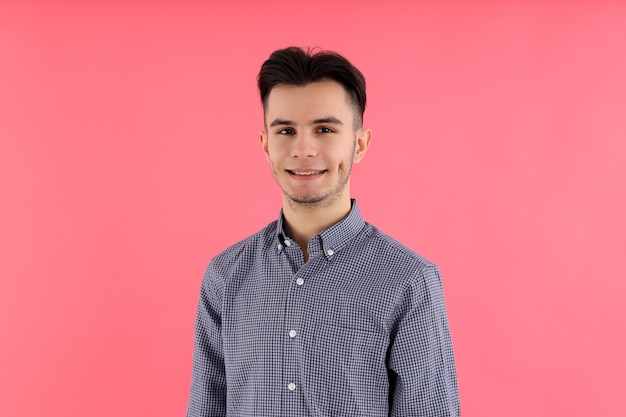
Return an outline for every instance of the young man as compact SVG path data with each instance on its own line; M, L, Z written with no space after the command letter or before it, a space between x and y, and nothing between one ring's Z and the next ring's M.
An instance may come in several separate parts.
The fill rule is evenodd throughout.
M223 251L212 260L202 281L195 331L192 384L187 417L224 416L459 416L459 401L454 360L438 267L365 222L355 201L350 198L349 184L352 165L364 158L371 139L371 131L361 126L366 102L365 81L361 73L341 56L330 52L307 53L297 47L275 51L261 68L258 83L264 108L265 128L259 137L273 176L283 192L280 218L253 235Z

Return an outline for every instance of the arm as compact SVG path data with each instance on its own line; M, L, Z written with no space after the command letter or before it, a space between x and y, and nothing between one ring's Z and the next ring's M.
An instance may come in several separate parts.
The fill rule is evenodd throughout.
M195 326L194 348L191 389L187 412L187 417L226 416L226 383L221 328L221 317L222 283L217 278L210 264L202 282Z
M394 417L419 416L456 417L460 415L460 405L452 346L445 307L441 279L438 269L431 265L419 271L406 290L398 308L396 323L392 332L387 364L390 382L390 416Z

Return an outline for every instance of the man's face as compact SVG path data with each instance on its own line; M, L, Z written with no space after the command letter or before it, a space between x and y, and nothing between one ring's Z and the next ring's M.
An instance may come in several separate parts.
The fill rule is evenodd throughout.
M260 133L263 148L275 178L283 192L284 202L291 204L305 204L309 206L325 207L349 198L349 181L352 164L360 161L366 152L371 136L369 129L355 129L353 125L354 109L344 88L334 81L320 81L303 86L281 85L273 88L267 98L265 109L265 119L266 131Z

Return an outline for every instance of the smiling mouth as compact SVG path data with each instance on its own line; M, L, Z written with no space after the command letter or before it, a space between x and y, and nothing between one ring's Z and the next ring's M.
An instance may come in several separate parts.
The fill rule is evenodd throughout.
M315 175L320 174L326 172L326 170L308 170L304 171L298 170L288 170L286 171L293 175L306 176Z

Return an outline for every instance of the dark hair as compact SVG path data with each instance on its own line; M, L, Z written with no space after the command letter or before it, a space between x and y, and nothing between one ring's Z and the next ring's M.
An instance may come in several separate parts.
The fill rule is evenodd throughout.
M273 88L279 85L292 85L303 86L315 82L325 80L332 80L342 85L355 108L355 117L354 124L356 129L361 126L366 103L365 80L361 72L342 56L335 52L320 50L316 52L310 49L306 51L298 47L288 47L273 52L263 64L258 76L258 86L262 103L265 110L267 97Z

